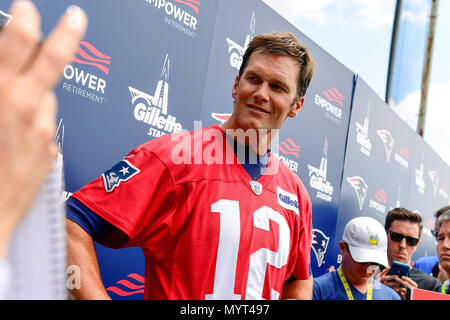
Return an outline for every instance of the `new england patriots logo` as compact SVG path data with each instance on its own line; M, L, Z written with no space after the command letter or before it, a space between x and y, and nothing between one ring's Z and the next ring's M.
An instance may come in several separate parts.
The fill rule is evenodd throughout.
M362 210L367 193L368 187L368 186L365 182L362 177L356 176L352 177L347 178L347 180L353 188L355 190L359 203L360 210Z
M383 142L386 153L386 158L388 163L390 160L390 159L394 144L394 140L388 130L377 130L377 133L382 141Z
M312 241L311 245L314 252L317 260L318 266L319 267L323 264L324 256L326 252L330 238L325 235L321 230L317 229L312 229Z
M135 175L140 172L140 170L131 165L127 160L122 160L111 168L104 172L102 176L104 181L105 190L108 192L113 192L114 188L119 186L121 181L126 181Z

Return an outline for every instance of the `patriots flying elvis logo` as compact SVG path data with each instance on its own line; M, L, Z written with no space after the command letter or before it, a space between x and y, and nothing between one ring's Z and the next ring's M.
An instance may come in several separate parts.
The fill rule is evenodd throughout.
M377 133L382 141L385 149L386 155L386 159L389 163L394 144L394 140L392 137L392 136L389 131L385 130L377 130Z
M113 192L114 188L119 186L121 181L126 181L141 171L133 166L126 160L122 160L111 168L104 172L102 175L104 182L105 190L108 192Z
M347 182L352 186L357 196L360 210L362 210L367 193L368 187L367 183L365 182L363 178L358 176L353 176L355 177L349 177L347 178Z
M318 266L319 268L324 262L324 257L327 250L328 245L330 238L325 235L321 230L317 229L312 229L312 243L311 243L313 251L315 254L317 260Z

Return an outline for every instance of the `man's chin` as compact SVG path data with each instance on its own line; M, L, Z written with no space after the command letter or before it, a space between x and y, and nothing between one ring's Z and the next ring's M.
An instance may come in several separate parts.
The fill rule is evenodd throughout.
M392 259L396 261L403 263L408 264L409 264L408 258L403 255L399 255L401 256L397 256Z

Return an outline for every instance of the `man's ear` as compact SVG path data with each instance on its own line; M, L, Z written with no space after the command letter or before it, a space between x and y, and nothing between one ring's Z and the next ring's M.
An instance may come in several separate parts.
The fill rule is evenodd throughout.
M339 242L339 247L342 254L346 252L345 251L347 250L347 248L344 242L342 241Z
M417 249L418 248L421 241L420 239L415 247L414 246L413 253L414 253Z
M237 75L235 81L235 82L232 89L232 95L233 99L236 99L237 95L237 90L239 83L239 75Z
M301 97L293 104L289 113L288 114L289 117L296 117L301 108L303 107L305 99L304 97Z

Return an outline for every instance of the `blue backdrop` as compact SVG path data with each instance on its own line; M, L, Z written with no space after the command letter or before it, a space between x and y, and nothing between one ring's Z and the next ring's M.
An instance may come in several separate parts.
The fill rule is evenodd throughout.
M305 104L297 117L286 122L271 150L303 181L311 197L313 208L313 244L311 252L311 265L314 276L322 275L329 266L339 264L339 243L344 225L352 218L363 215L374 217L384 224L384 217L389 209L400 206L419 211L426 221L421 243L416 256L435 253L435 243L430 231L434 223L432 216L435 211L449 202L450 169L426 143L395 115L365 82L262 2L258 0L219 0L215 1L147 0L124 1L118 0L81 0L65 1L37 0L36 4L43 17L44 35L48 32L68 5L80 5L89 15L89 29L71 64L65 68L62 80L56 90L59 100L58 141L62 147L67 193L73 193L116 163L133 148L147 140L182 129L193 130L195 121L202 121L202 127L223 122L232 112L231 90L246 46L254 35L272 31L291 31L311 50L317 65L316 72L306 96ZM112 250L96 244L102 278L112 299L143 299L144 259L140 249ZM7 1L0 9L6 11L11 1Z

